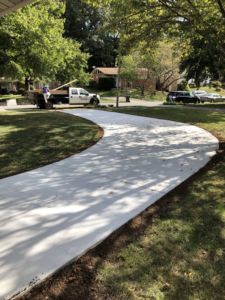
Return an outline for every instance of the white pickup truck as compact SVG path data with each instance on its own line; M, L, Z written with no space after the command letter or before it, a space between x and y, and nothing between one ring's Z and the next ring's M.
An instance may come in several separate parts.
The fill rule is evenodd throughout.
M88 105L86 104L98 105L100 102L100 96L96 94L89 93L89 92L82 88L76 87L69 87L65 89L62 89L50 90L50 96L48 100L48 105L45 103L42 91L43 90L39 89L32 91L28 92L28 98L34 102L39 108L49 108L53 106L53 104L67 103L76 105Z
M100 101L100 96L96 94L92 94L88 92L82 88L69 87L69 104L91 104L98 105Z

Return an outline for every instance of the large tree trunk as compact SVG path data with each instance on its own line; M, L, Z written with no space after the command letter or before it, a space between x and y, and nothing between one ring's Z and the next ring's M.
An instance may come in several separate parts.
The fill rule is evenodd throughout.
M25 77L25 91L29 91L29 77Z
M141 87L141 96L143 96L144 98L145 92L145 86L144 83Z
M161 87L162 88L160 79L158 78L156 81L156 89L157 91L161 91Z
M25 77L25 91L30 91L31 87L32 84L33 86L33 79L32 81L31 77Z

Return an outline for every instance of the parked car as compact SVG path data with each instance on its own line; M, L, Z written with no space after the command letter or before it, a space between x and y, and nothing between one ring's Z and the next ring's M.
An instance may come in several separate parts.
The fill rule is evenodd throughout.
M176 98L176 102L189 103L198 103L202 102L198 96L197 96L192 92L185 92L181 94L179 94Z
M195 90L197 91L193 91L194 95L199 96L208 94L207 93L207 92L203 90Z
M186 91L172 91L168 93L167 96L166 100L169 102L173 102L176 101L177 96L184 93Z
M225 97L222 96L217 93L206 93L208 94L201 95L199 96L201 100L201 101L208 102L221 102L225 101Z
M201 101L201 99L192 92L184 91L172 91L174 92L169 92L167 96L167 101L171 102L172 101L187 103L200 103Z

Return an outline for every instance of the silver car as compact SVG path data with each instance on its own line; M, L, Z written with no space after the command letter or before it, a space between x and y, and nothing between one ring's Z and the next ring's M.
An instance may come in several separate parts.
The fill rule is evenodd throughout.
M222 96L217 93L209 93L205 94L199 95L200 99L204 101L205 102L211 102L209 103L217 102L221 102L225 101L225 97Z

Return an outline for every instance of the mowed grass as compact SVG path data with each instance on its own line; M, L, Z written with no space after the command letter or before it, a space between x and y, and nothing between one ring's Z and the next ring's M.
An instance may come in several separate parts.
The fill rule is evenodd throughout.
M118 253L105 260L97 271L97 282L105 298L100 295L99 299L121 300L144 299L169 299L173 300L198 299L225 299L225 192L225 159L222 159L209 170L196 179L181 191L171 195L165 209L159 209L153 216L152 220L140 236L129 244ZM151 108L138 107L134 108L120 108L119 112L191 123L206 129L217 135L221 141L225 141L225 115L221 113L178 108Z
M204 107L214 109L224 109L225 111L225 102L221 103L209 103L205 102L207 103L199 104L195 105L195 107Z
M52 163L79 152L89 147L99 140L102 134L101 129L95 124L87 120L77 117L54 111L50 112L37 110L29 111L4 111L0 112L0 178L6 177Z

